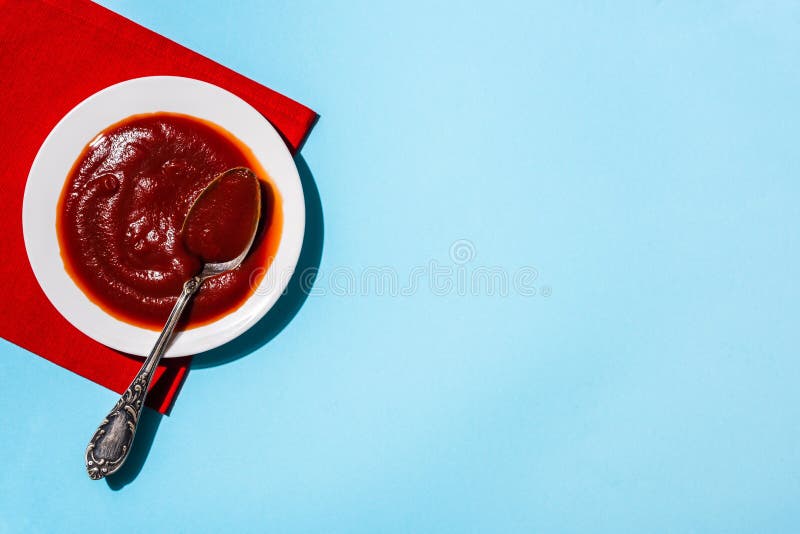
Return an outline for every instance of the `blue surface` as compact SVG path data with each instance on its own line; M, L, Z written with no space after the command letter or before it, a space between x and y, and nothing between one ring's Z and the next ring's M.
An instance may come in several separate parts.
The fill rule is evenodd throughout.
M800 6L794 2L491 2L454 7L413 1L399 3L353 2L128 2L106 0L105 5L313 107L322 117L302 153L319 190L324 217L324 245L315 292L276 338L243 358L192 370L170 417L149 420L138 471L114 483L89 481L81 459L86 440L116 395L5 342L0 343L0 454L0 532L86 531L123 521L137 530L173 532L796 532L800 526L798 259L800 180ZM426 280L403 295L360 282L370 267L389 267L403 286L416 267L449 269L455 284L449 295ZM457 276L471 280L480 266L508 276L524 271L526 296L515 286L503 297L482 287L458 290Z

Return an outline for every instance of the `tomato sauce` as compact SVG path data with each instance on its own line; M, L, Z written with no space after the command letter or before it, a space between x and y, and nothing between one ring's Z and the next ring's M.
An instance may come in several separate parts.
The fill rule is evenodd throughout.
M195 200L183 224L182 234L186 249L206 263L218 263L229 262L237 258L249 248L250 240L259 218L260 202L260 186L256 176L247 168L237 167L223 173L212 181Z
M186 312L185 329L206 324L237 309L250 296L269 266L278 248L282 225L280 197L250 150L229 133L216 125L193 117L169 113L154 113L130 117L104 130L85 148L70 171L61 194L57 216L57 233L66 270L89 298L110 314L129 323L152 329L161 329L185 281L202 269L202 259L187 249L183 224L189 209L208 184L221 173L233 167L249 167L260 178L261 198L259 229L247 257L236 270L207 279ZM203 245L211 260L230 254L237 241L224 231L207 235ZM229 207L243 202L242 209L248 209L246 197L228 199ZM216 193L242 194L224 187Z

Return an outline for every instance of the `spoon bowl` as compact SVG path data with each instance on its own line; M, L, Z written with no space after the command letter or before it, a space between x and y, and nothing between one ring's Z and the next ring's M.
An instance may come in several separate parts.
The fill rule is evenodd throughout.
M213 212L212 216L218 219L226 215L218 213L224 210L214 210L219 207L213 204L213 196L218 193L219 186L222 182L232 179L249 182L252 186L252 198L246 199L252 201L252 218L245 217L246 214L241 214L247 228L240 228L239 243L234 243L235 247L240 250L239 254L231 259L225 259L225 261L204 261L203 268L198 276L203 280L236 268L240 265L247 255L255 239L261 214L261 189L257 176L252 170L245 167L236 167L228 170L215 177L197 196L190 207L184 220L180 233L185 236L192 223L205 216L204 212ZM184 239L188 249L205 260L201 250L194 251L190 240ZM222 226L218 220L212 222ZM222 239L230 239L230 236L226 236Z

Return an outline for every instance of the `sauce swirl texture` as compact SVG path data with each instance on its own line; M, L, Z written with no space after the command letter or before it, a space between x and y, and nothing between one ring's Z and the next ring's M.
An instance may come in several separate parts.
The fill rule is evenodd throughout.
M130 117L104 130L86 147L73 166L63 188L57 214L57 232L65 267L77 284L91 300L116 318L151 329L161 329L186 279L200 272L201 259L187 250L182 227L185 217L198 195L217 175L233 167L250 167L261 179L261 216L258 233L249 254L237 269L207 280L193 301L183 324L188 328L208 323L236 309L248 298L268 267L278 247L282 223L279 198L259 164L247 147L221 128L196 118L168 113L156 113ZM224 255L231 245L224 232L210 235L203 246ZM229 207L248 200L241 197L229 199Z

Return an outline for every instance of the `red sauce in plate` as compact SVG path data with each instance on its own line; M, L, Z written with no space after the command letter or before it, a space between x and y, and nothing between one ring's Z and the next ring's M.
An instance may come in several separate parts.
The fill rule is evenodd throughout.
M130 323L152 329L161 329L185 281L200 271L201 258L187 250L183 226L188 211L201 191L219 174L233 167L249 167L260 177L261 197L261 216L257 235L249 254L237 269L207 280L188 309L185 324L189 328L211 322L235 310L249 297L269 266L279 244L282 222L280 200L268 177L249 149L229 133L218 126L194 117L168 113L155 113L130 117L104 130L81 153L69 174L61 194L57 216L57 230L63 261L70 275L89 298L113 316ZM218 250L203 253L226 255L236 244L235 236L223 232L208 236L214 242L204 244ZM233 182L217 192L242 195ZM248 199L240 196L229 200L229 208Z

